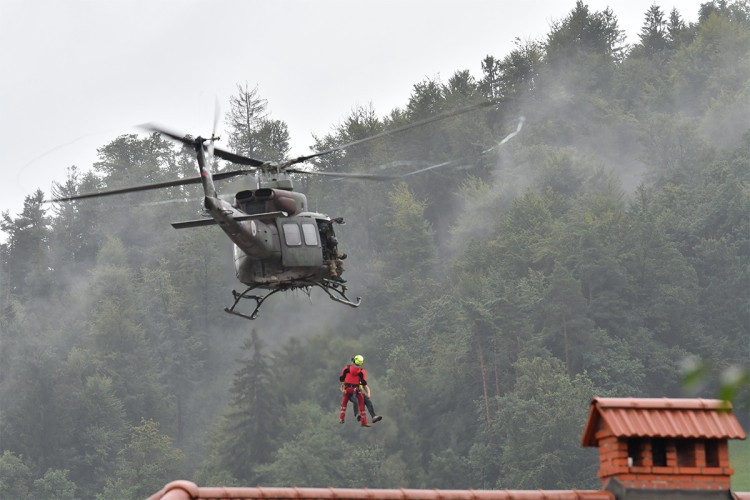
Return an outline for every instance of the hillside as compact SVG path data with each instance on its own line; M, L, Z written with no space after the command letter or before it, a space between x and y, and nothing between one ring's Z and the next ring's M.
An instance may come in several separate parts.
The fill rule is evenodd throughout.
M203 484L291 486L356 487L565 489L598 487L596 450L579 447L581 433L592 396L677 397L688 395L713 398L722 391L721 371L746 367L750 354L750 123L750 6L737 1L705 3L695 25L654 5L646 14L639 44L624 47L615 12L592 12L581 1L540 40L521 43L509 54L485 57L481 76L459 69L448 79L417 82L407 103L383 117L363 107L315 144L319 151L488 99L497 106L359 146L315 163L320 171L407 173L449 163L385 184L299 177L295 189L307 193L312 210L347 219L337 232L349 287L364 300L358 309L343 308L317 292L279 294L267 302L255 323L226 315L236 283L229 242L216 227L174 231L169 222L200 218L200 189L195 186L47 206L42 192L30 193L20 215L2 214L0 228L7 238L0 253L0 498L35 498L56 490L67 498L143 498L177 477ZM197 175L192 156L158 135L124 135L99 148L99 160L86 171L71 168L57 190L64 195ZM338 373L354 354L364 355L376 410L385 418L372 429L338 425ZM241 86L231 111L253 119L233 129L233 149L281 157L289 150L283 122L240 104L262 99ZM740 381L731 394L743 427L748 430L748 387ZM225 194L246 188L250 179L221 184ZM685 385L684 368L701 366L693 385Z

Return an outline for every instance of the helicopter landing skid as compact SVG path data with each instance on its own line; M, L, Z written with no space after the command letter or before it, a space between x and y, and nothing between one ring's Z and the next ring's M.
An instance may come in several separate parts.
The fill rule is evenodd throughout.
M251 320L257 319L259 309L263 302L272 295L282 290L281 288L275 289L263 296L251 294L248 293L259 287L255 286L251 286L240 293L235 290L231 290L234 298L234 302L231 307L225 308L224 311L230 314L232 314ZM256 301L256 306L250 315L245 314L234 310L235 308L242 299L252 299Z
M331 300L353 307L359 307L362 298L358 296L354 302L346 296L346 286L338 281L325 279L321 281L309 281L299 282L292 286L277 288L264 295L258 295L249 293L260 287L258 285L250 286L242 292L232 291L234 302L231 307L225 307L224 311L230 314L236 315L251 320L255 320L258 316L259 310L264 301L271 296L278 292L292 289L301 288L309 295L310 287L315 286L320 288L328 295ZM257 303L254 309L250 315L235 310L235 308L242 299L253 299Z
M338 281L327 279L322 280L322 282L317 282L313 284L319 287L334 301L356 308L361 304L361 297L357 297L355 302L351 301L346 295L347 287L342 283Z

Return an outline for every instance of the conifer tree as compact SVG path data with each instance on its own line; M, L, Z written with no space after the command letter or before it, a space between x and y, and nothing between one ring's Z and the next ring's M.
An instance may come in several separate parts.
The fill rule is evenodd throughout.
M290 148L288 127L284 122L270 119L267 114L267 101L259 97L257 86L250 89L247 83L243 86L237 84L237 94L230 97L230 109L226 117L230 128L228 145L236 153L261 160L271 160L278 161L285 158Z
M279 413L278 408L279 401L272 389L273 385L270 358L263 351L264 345L254 328L242 347L241 368L237 371L230 391L232 398L228 412L223 416L221 441L220 464L237 479L253 483L256 479L256 467L269 461L272 455L275 430L278 424Z
M46 295L50 292L52 281L49 266L49 247L50 231L48 218L43 204L44 194L40 189L33 194L25 198L22 212L14 219L7 211L3 213L0 222L0 228L8 237L7 242L0 245L3 249L0 254L3 258L2 264L7 281L4 292L18 297L29 298L41 295Z

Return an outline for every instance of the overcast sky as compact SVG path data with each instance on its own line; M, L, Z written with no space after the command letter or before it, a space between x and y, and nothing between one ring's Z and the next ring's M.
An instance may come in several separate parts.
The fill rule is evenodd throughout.
M6 173L0 186L0 210L16 215L21 210L24 198L38 188L49 194L52 181L64 181L66 168L73 164L86 171L97 158L96 150L122 134L138 132L134 125L153 121L185 133L210 134L215 103L218 99L223 117L238 84L258 85L260 97L267 99L271 117L287 122L292 138L292 155L306 154L313 134L324 135L345 118L355 106L372 104L379 116L406 104L414 84L431 77L446 81L455 71L468 69L476 78L481 76L481 60L488 54L502 59L513 47L513 39L539 39L548 33L551 23L567 16L576 0L80 0L0 0L0 61L4 64L0 84L0 158ZM593 12L611 6L630 42L635 42L651 0L587 0ZM676 6L686 21L696 21L700 0L656 1L666 13Z

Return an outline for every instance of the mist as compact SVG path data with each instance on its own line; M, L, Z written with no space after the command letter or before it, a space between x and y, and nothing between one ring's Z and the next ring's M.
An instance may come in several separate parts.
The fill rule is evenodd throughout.
M518 43L509 53L486 56L476 74L459 67L448 79L428 78L412 83L408 99L385 113L363 106L314 141L318 152L490 99L495 105L363 144L314 160L308 168L322 172L381 173L398 177L381 182L294 175L295 190L307 194L310 210L346 220L336 228L350 298L363 297L358 309L337 304L316 288L276 294L264 303L254 322L223 313L244 286L235 277L231 243L217 227L175 230L168 224L202 217L201 196L196 186L50 205L42 192L29 193L22 211L1 216L0 282L0 460L11 473L1 481L0 497L32 498L55 480L74 498L143 498L173 479L189 479L204 485L234 485L478 489L512 488L535 489L597 488L595 453L578 445L589 401L595 394L617 397L715 397L732 393L740 421L747 426L747 386L722 383L722 369L744 369L750 354L747 310L748 144L750 13L742 2L705 4L692 23L680 12L645 19L641 37L627 45L614 12L575 5L540 38ZM74 194L197 175L194 158L162 137L130 134L101 145L90 170L70 170L55 191ZM385 418L370 430L338 424L339 371L354 354L363 354L377 412ZM247 130L230 130L231 139L251 156L289 153L291 137L266 132L286 130L270 99ZM696 387L685 384L684 359L700 359L705 372ZM253 184L249 178L216 183L221 194L231 195ZM234 168L219 161L218 171Z

